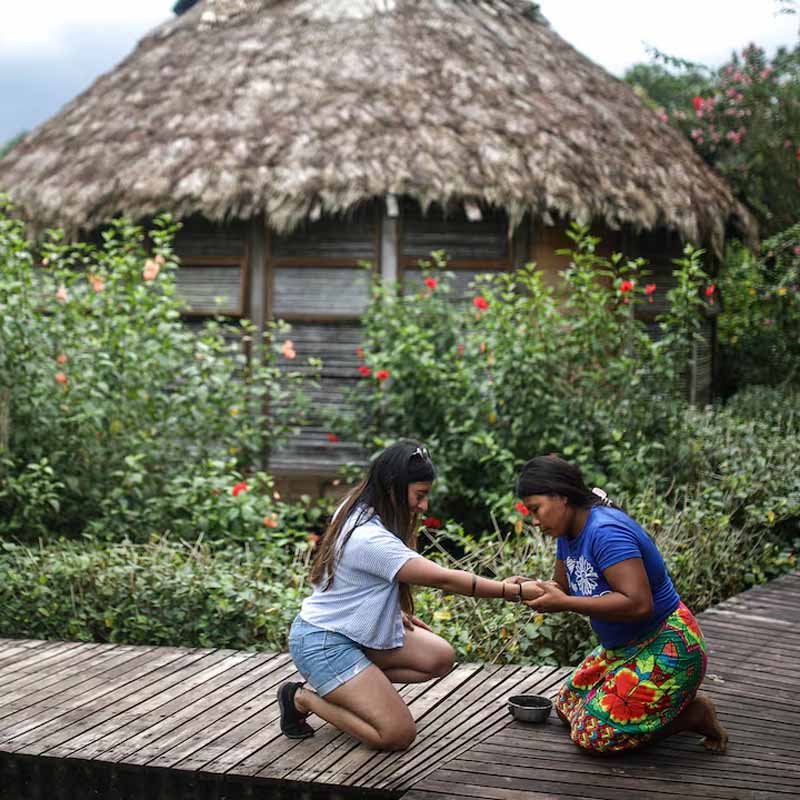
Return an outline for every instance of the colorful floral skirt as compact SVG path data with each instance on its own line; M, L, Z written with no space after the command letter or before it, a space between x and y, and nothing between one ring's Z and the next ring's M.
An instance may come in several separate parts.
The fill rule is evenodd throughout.
M578 666L562 687L556 701L556 708L570 724L572 740L583 749L596 752L610 752L628 750L644 745L681 713L694 697L705 673L707 663L705 641L695 617L684 604L680 603L677 609L652 633L643 639L623 645L612 650L599 646Z

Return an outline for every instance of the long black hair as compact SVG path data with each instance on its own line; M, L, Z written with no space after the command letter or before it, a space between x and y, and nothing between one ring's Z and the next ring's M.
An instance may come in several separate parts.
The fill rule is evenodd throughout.
M419 441L404 438L383 450L372 462L364 479L350 491L337 511L324 535L311 567L310 579L315 584L325 580L324 590L331 587L334 576L337 557L356 527L377 516L386 528L413 550L416 546L418 521L408 505L408 488L411 483L435 481L436 470L427 450ZM409 585L400 583L401 608L408 613L413 612L413 600ZM355 519L341 543L337 541L345 523L355 513Z
M617 508L600 489L590 490L585 482L580 468L554 455L534 457L524 465L517 479L516 493L521 498L537 495L561 496L566 498L569 505L575 508L584 509L599 505L604 505Z

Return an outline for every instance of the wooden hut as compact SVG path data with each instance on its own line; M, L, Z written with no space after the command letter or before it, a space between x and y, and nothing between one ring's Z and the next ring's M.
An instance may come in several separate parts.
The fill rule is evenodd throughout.
M721 177L706 166L681 134L660 120L630 89L558 37L530 2L511 0L202 0L148 34L128 57L15 147L0 164L0 184L34 221L87 232L118 212L142 219L167 210L186 220L176 245L183 264L177 280L196 317L219 312L250 317L259 326L274 315L292 322L297 351L325 360L321 398L331 403L355 376L359 320L369 297L359 262L367 259L388 282L409 275L432 249L444 249L463 284L481 271L511 269L528 259L553 272L561 266L552 251L563 244L565 220L591 221L607 248L648 257L660 290L670 285L672 262L687 240L719 253L730 226L752 236L753 222ZM272 460L273 471L297 478L329 475L353 450L329 443L322 428L310 430ZM701 400L710 390L713 320L708 320L706 338L699 343L692 391ZM225 297L221 310L211 299Z

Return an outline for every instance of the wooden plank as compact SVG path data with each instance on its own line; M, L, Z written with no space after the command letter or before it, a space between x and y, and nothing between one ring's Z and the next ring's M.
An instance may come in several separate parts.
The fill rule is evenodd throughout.
M93 646L97 646L90 643L74 643L54 642L42 648L10 663L0 670L0 677L4 690L11 685L17 678L26 676L40 674L71 658L80 657L83 652Z
M50 747L46 752L49 757L68 757L72 758L110 760L100 757L121 742L129 742L159 719L205 692L206 685L214 686L214 679L228 671L243 662L248 663L252 655L230 650L215 651L212 656L192 665L178 682L171 678L150 686L135 699L127 698L125 711L90 727L83 735ZM90 724L94 722L91 717L86 720Z
M169 648L154 659L152 666L134 677L123 675L116 681L111 682L107 691L94 696L76 698L64 708L43 709L39 720L28 720L19 728L4 729L0 737L0 750L38 755L76 737L92 735L86 733L99 723L113 718L164 686L179 683L197 662L219 660L214 651L188 651Z
M347 737L348 747L345 753L338 749L333 749L309 764L299 765L297 769L287 773L286 777L292 780L330 784L340 784L346 777L354 774L368 764L375 762L384 757L382 753L372 750ZM429 685L418 685L419 689L426 688L425 692L419 691L413 696L404 693L403 695L419 728L425 715L454 692L477 677L486 674L486 670L479 664L468 664L454 668L448 675Z
M144 764L163 753L168 745L176 741L170 737L185 723L197 722L198 715L203 715L253 680L252 672L260 665L256 653L232 655L219 663L212 674L200 684L195 685L192 691L179 694L124 728L124 738L114 735L104 740L93 743L91 757L101 760L129 764ZM78 757L86 757L82 750Z
M266 698L271 698L278 685L283 682L286 668L292 666L289 654L274 654L273 658L264 661L247 677L251 679L248 685L238 687L233 695L214 706L212 714L207 713L181 726L159 741L161 753L146 763L148 767L175 768L191 755L202 753L203 758L209 758L207 747L219 739L221 735L233 729L264 704Z
M520 693L532 693L554 695L563 681L563 670L548 668L540 668L531 673L526 671L521 679L514 683L510 681L498 688L492 703L485 707L482 712L475 713L473 709L466 712L462 723L447 731L445 736L440 738L433 752L435 759L426 759L419 755L415 762L411 759L404 768L399 768L392 776L385 776L379 787L398 789L418 781L433 771L439 764L446 763L464 751L464 742L476 743L506 726L509 720L506 702L508 696Z
M192 754L173 765L173 768L184 770L198 770L204 773L226 773L246 758L259 750L281 734L279 726L279 711L275 694L271 692L264 697L264 703L253 712L248 708L241 709L236 713L235 723L201 750ZM290 660L274 674L274 687L285 681L303 680Z
M38 648L43 648L48 643L43 640L4 639L0 638L0 673L9 665L25 659L31 655L32 651Z
M130 669L131 663L143 660L153 649L131 646L107 646L109 648L92 660L90 664L71 669L64 675L54 675L41 679L36 685L36 691L19 690L20 702L15 702L15 692L2 695L3 704L0 708L0 719L3 725L11 724L18 719L24 718L26 709L43 705L62 706L69 697L105 683L110 674L126 665ZM12 703L17 710L13 713L4 713L5 707Z

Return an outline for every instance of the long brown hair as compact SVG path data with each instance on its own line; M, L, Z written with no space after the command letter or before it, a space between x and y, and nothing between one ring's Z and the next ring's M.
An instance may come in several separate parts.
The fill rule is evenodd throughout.
M337 558L356 528L376 516L384 526L410 548L417 549L418 516L411 511L408 502L408 487L410 483L434 481L436 474L435 468L425 448L418 441L407 439L393 444L378 455L372 463L365 478L349 492L335 514L322 539L311 566L310 579L315 585L324 582L323 592L330 588L334 580ZM400 602L402 610L411 615L414 607L411 586L400 582ZM354 516L340 543L339 538L346 524Z

